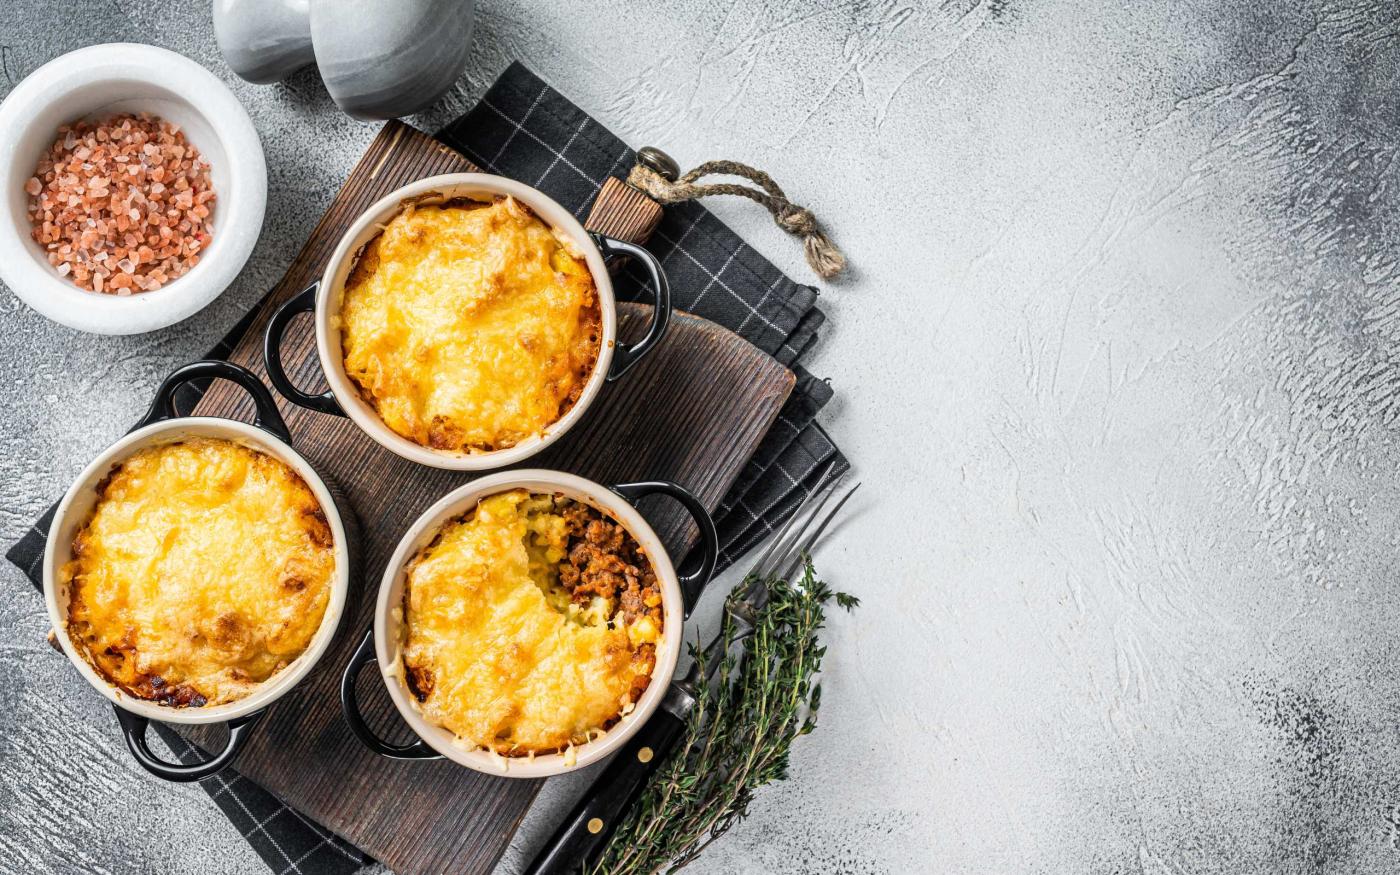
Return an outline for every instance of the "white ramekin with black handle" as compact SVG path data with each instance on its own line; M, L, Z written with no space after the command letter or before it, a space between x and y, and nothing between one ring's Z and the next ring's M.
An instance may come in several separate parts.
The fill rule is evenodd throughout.
M590 765L621 748L655 712L667 692L680 654L684 620L715 570L719 540L711 517L697 497L674 482L652 481L606 486L569 473L540 469L524 469L484 476L452 491L423 513L404 535L386 567L377 598L374 620L343 673L341 695L346 718L354 734L373 751L390 759L447 759L483 773L521 778L550 777ZM517 489L565 496L597 508L623 526L637 541L653 565L661 591L663 610L662 636L648 687L634 708L602 736L565 752L513 758L464 745L449 730L431 723L422 715L405 681L402 660L405 616L402 607L408 567L412 560L435 539L443 526L475 508L483 498ZM694 519L701 533L696 551L678 570L655 532L632 503L655 493L677 500ZM360 710L355 684L362 669L374 663L399 714L417 738L407 744L392 744L371 730Z
M159 387L150 410L132 430L92 461L75 480L58 506L50 528L43 563L43 592L56 640L73 665L89 684L112 703L131 754L150 773L169 781L194 781L216 773L235 758L266 710L306 676L329 647L343 616L351 579L351 547L346 525L331 487L291 445L291 436L268 389L248 370L228 362L208 360L188 364L174 371ZM61 571L72 558L73 539L90 516L98 498L98 485L120 464L141 449L178 442L190 438L225 439L262 452L287 465L305 481L319 503L333 537L335 569L324 616L308 647L290 664L260 684L252 693L235 701L216 706L174 707L134 697L101 676L68 635L69 587ZM175 408L175 392L186 383L214 378L230 380L249 392L257 412L252 424L216 417L179 417ZM145 736L150 721L189 725L227 724L228 738L222 750L190 765L167 762L152 752Z
M617 380L664 338L672 312L668 281L658 259L642 246L585 230L569 211L539 190L507 178L480 173L458 173L426 178L395 190L371 206L350 226L331 256L321 279L282 305L268 323L263 341L266 366L272 385L291 402L316 411L346 417L376 442L405 459L439 468L468 471L491 470L518 463L545 449L575 425L586 413L606 382ZM564 415L538 433L508 448L466 453L428 448L390 429L345 373L340 317L344 287L365 246L381 233L384 226L411 205L438 204L464 199L487 201L500 196L510 196L531 209L544 223L561 234L582 253L597 290L601 320L599 355L578 399ZM607 263L621 257L632 257L647 271L655 298L653 318L643 337L633 345L619 342L616 298ZM316 395L298 388L286 372L281 351L289 323L301 313L312 313L319 363L330 390Z

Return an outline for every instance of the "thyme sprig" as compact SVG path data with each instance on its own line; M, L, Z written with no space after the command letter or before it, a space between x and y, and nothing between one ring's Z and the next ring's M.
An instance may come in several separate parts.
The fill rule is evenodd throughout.
M684 739L652 778L627 817L618 826L591 872L595 875L637 875L680 870L744 817L758 787L787 777L792 741L814 730L822 696L820 683L815 681L826 649L817 639L831 598L848 611L858 604L858 598L834 592L817 577L808 561L799 586L776 578L768 580L769 602L757 615L753 634L745 639L728 610L721 631L725 647L713 681L700 684ZM702 648L691 646L691 653L700 664L699 677L708 677ZM747 579L730 597L731 602L749 589Z

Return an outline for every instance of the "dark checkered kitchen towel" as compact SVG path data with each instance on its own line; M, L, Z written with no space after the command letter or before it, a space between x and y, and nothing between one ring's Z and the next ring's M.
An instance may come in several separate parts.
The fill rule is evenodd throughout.
M814 419L833 393L828 385L803 370L798 362L814 342L825 316L815 307L816 289L791 281L697 202L669 206L648 247L660 257L671 282L674 306L727 326L797 372L798 383L778 419L715 516L722 542L721 567L731 565L794 510L828 462L843 470L848 463ZM515 63L500 78L473 109L437 135L487 171L522 180L550 194L582 220L605 177L626 175L633 163L633 150L519 63ZM367 856L231 769L203 781L203 787L276 874L339 875L355 872L371 861ZM45 538L53 508L6 555L39 587ZM252 320L251 312L217 346L210 357L222 357L235 345ZM160 734L176 755L188 761L197 753L177 734L164 729ZM620 293L642 288L640 273L619 284ZM192 392L180 399L182 410L191 409L199 394Z

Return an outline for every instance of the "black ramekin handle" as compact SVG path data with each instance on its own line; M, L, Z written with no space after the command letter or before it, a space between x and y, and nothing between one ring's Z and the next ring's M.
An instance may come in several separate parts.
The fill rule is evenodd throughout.
M238 384L250 394L255 406L255 425L290 443L291 435L270 392L256 375L241 366L223 360L202 360L182 366L168 376L157 390L151 408L132 430L161 420L179 417L175 404L175 393L184 384L200 379L222 378Z
M699 528L700 538L698 549L676 570L684 601L684 615L689 615L714 572L718 557L719 539L713 519L699 499L687 489L669 481L646 481L611 486L612 490L633 503L650 494L664 494L677 500L691 515Z
M606 379L610 382L618 379L658 343L664 336L669 326L672 310L668 280L659 260L648 250L636 244L595 233L590 234L606 261L623 256L629 256L641 263L650 276L654 295L654 311L652 321L642 339L635 344L629 345L617 342L609 372Z
M356 690L356 681L362 669L369 664L378 664L372 627L366 633L343 673L340 692L343 713L352 732L367 748L384 757L403 760L437 759L442 756L420 739L405 745L390 744L377 736L369 727L360 710Z
M281 347L287 327L293 318L299 314L314 312L319 281L287 301L275 311L266 328L264 338L264 359L269 378L277 390L290 401L302 407L333 415L344 416L344 412L329 391L318 395L305 392L295 386L284 369L281 354Z
M157 757L150 749L146 735L150 720L145 717L134 714L114 705L128 748L140 765L153 775L171 782L191 782L213 775L231 763L245 744L257 722L264 716L264 709L227 722L228 738L223 749L208 759L189 765L168 762Z
M619 821L623 818L644 789L650 777L665 760L686 731L685 722L663 709L658 709L614 757L605 770L590 787L538 853L523 875L572 875L589 870Z

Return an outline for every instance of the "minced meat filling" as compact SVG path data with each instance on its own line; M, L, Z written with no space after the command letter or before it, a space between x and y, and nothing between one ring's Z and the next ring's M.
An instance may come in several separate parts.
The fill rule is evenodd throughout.
M643 616L650 617L658 629L662 627L662 602L659 585L651 563L638 543L625 528L592 506L559 496L556 500L556 510L565 519L569 537L567 556L559 569L559 582L569 593L574 604L585 605L598 596L618 606L628 624ZM648 686L655 659L655 647L651 644L643 644L637 647L632 660L636 673L631 699L636 702Z
M653 568L634 538L620 525L589 505L564 498L557 500L557 507L568 525L569 541L567 560L559 567L560 582L570 593L574 603L585 604L596 596L618 603L628 623L644 615L651 616L660 627L662 613L660 591Z

